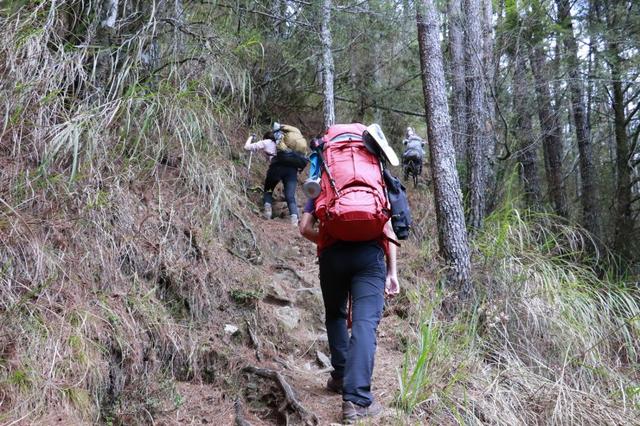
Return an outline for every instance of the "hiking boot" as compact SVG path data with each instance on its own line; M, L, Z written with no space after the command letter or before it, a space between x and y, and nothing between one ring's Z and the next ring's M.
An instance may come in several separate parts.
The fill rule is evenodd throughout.
M292 224L294 226L298 226L298 215L294 215L296 214L290 216L291 225Z
M344 424L352 424L359 419L375 417L381 413L383 409L381 405L375 400L369 406L365 407L360 406L350 401L343 401L342 408L342 420Z
M343 379L334 379L334 378L330 376L327 382L326 386L327 390L338 394L342 394Z
M263 214L265 219L270 220L272 217L272 205L268 203L265 203L264 205L264 209Z

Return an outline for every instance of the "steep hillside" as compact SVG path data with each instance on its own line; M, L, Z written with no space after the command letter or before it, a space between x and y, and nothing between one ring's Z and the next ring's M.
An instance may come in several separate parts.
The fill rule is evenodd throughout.
M200 156L197 176L184 171L193 166L174 153L150 170L122 163L98 176L83 172L71 183L61 176L34 176L14 172L11 197L25 200L4 210L1 231L3 265L0 384L3 424L153 424L233 423L238 418L255 425L339 422L340 398L323 389L329 372L323 354L328 354L314 248L289 224L281 194L276 193L275 219L268 221L260 216L261 183L266 164L256 157L248 174L248 156L241 152L242 135L221 131L229 142L227 155ZM387 304L381 328L373 391L387 407L376 424L432 422L438 424L477 423L514 424L582 422L632 424L637 417L637 290L599 280L592 272L571 260L582 243L570 228L555 230L542 218L523 221L517 209L507 206L487 221L487 231L476 238L476 280L484 300L477 310L450 323L439 317L439 272L434 214L425 178L418 189L409 191L416 221L414 233L398 252L402 295ZM11 158L4 157L5 170L11 170Z
M170 160L147 175L129 166L102 180L90 175L73 182L74 192L64 180L42 176L35 184L25 179L32 189L29 208L6 212L13 220L2 227L4 283L2 290L4 311L2 323L3 420L48 423L60 417L62 422L107 422L122 423L156 421L188 423L199 416L208 421L235 415L232 408L235 401L243 405L247 421L280 424L287 410L277 411L283 400L273 379L260 379L242 369L249 366L277 371L293 386L301 403L324 423L338 420L339 399L323 391L328 369L318 362L318 352L328 354L318 285L315 249L286 219L263 220L258 213L259 189L265 166L256 158L249 177L243 165L221 158L206 164L206 176L198 177L216 184L197 189ZM397 369L401 355L402 328L393 307L389 309L383 325L376 382L379 396L389 404L395 396ZM231 150L237 152L242 140L234 139ZM276 216L282 206L276 204Z

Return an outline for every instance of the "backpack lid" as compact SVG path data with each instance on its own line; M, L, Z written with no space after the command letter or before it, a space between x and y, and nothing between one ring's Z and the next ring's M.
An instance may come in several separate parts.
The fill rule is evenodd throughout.
M336 142L350 140L363 140L363 133L366 129L365 125L358 123L352 123L350 124L335 124L329 127L326 132L323 138L323 142Z

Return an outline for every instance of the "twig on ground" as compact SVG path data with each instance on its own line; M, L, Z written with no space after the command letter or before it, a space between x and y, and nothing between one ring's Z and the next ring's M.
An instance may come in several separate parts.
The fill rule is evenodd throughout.
M318 418L315 414L308 411L303 407L297 399L293 389L279 372L272 370L248 366L242 369L244 371L250 373L276 381L284 392L285 400L279 408L279 411L286 416L286 412L284 410L289 407L298 413L304 425L316 426L319 422Z

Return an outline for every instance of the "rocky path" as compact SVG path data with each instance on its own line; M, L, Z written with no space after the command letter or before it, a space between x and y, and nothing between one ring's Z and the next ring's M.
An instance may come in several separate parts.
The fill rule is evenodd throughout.
M322 364L322 354L328 355L328 347L323 321L322 301L319 286L315 246L301 237L296 228L292 227L285 218L277 218L266 223L261 218L254 221L257 226L268 224L273 251L261 266L263 274L272 278L264 290L264 296L258 306L261 316L280 323L280 329L289 330L283 338L288 340L285 345L274 342L265 346L276 348L286 346L293 351L266 350L262 360L258 362L251 347L237 355L244 360L251 359L253 366L278 371L292 388L299 403L307 410L317 416L319 425L339 424L341 417L341 397L324 389L331 369ZM364 424L383 425L398 423L398 417L392 403L398 391L398 370L401 365L403 353L400 348L401 320L387 311L380 325L377 355L373 381L373 393L385 407L384 413L373 421L369 421ZM232 425L236 423L237 414L233 397L208 384L179 383L175 392L181 399L181 407L164 416L158 424L201 424ZM240 408L244 419L251 425L279 424L283 421L269 417L267 408L257 413L254 405L243 404ZM300 424L293 414L289 424ZM274 393L279 391L274 382Z

